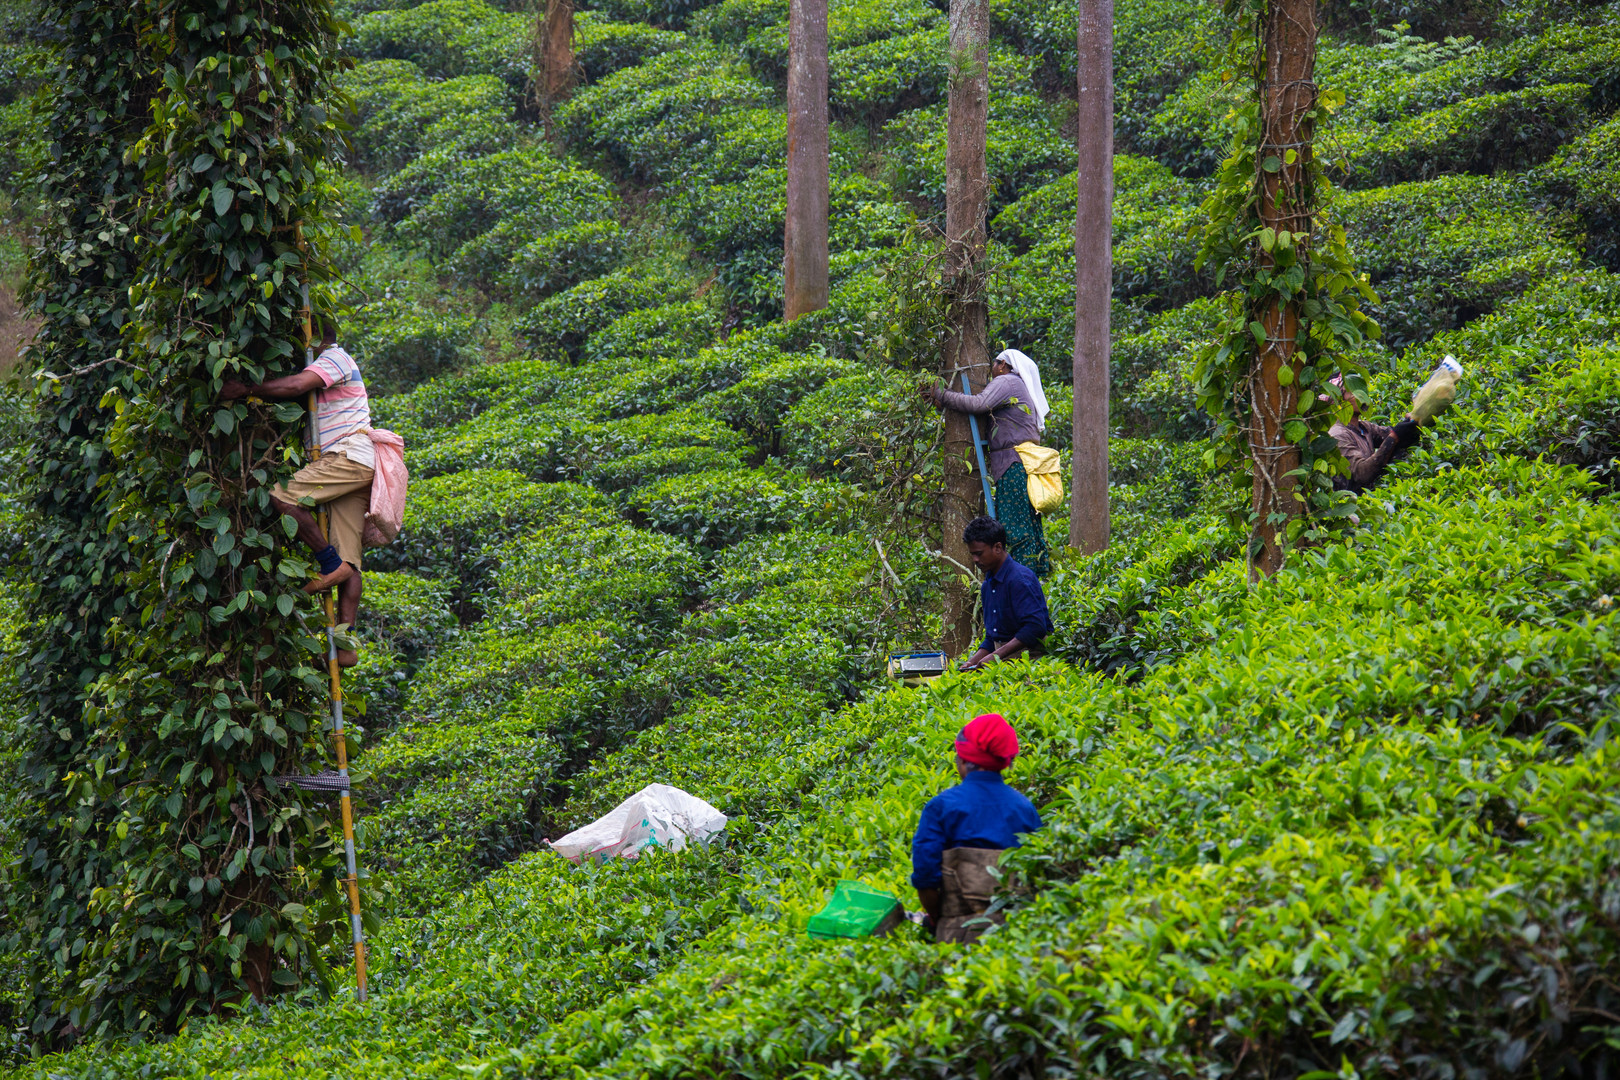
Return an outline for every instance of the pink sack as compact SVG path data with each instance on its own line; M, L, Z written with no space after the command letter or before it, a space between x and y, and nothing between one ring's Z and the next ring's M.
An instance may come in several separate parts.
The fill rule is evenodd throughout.
M392 542L402 527L409 475L403 459L404 440L398 435L387 430L367 429L375 454L374 475L363 535L363 546L367 548L384 546Z

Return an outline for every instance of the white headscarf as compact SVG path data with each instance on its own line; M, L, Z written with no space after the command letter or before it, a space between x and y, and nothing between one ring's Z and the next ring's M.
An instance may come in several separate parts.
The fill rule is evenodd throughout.
M999 354L996 359L1010 363L1016 373L1025 384L1030 396L1030 403L1034 410L1038 428L1044 432L1046 418L1051 410L1044 394L1038 369L1034 361L1020 350L1008 349Z

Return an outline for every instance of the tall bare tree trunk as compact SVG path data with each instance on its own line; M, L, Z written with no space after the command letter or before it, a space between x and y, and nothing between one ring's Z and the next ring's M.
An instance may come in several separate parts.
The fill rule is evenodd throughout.
M1261 227L1288 234L1303 260L1312 228L1313 194L1308 171L1313 131L1307 114L1315 105L1314 63L1317 33L1314 0L1270 0L1262 30L1261 87L1262 133L1257 159L1261 169ZM1284 425L1297 411L1299 388L1295 337L1299 326L1297 305L1270 299L1251 314L1264 327L1265 339L1258 351L1249 382L1253 412L1248 433L1253 460L1253 507L1259 544L1251 568L1251 577L1274 574L1283 564L1288 522L1302 514L1303 506L1296 496L1297 480L1287 475L1300 466L1300 449L1284 437ZM1258 247L1261 266L1275 265L1274 253L1262 245Z
M1078 194L1075 239L1076 281L1073 371L1074 407L1070 546L1089 553L1104 550L1109 543L1108 462L1110 415L1110 327L1113 170L1113 0L1081 0L1078 35Z
M953 327L944 345L943 374L952 389L960 389L961 372L968 373L974 391L982 389L988 376L987 313L982 266L986 251L988 182L986 158L989 18L988 0L951 0L949 23L949 84L946 170L946 285ZM944 456L943 552L965 566L970 560L961 536L966 523L981 512L981 487L969 463L973 451L967 415L949 410L945 413ZM968 651L973 639L973 598L961 579L961 570L947 562L944 571L944 645L953 655Z
M564 97L574 85L577 77L577 68L573 45L574 27L574 0L538 0L540 14L535 29L534 52L535 71L534 88L542 115L549 117L550 108Z
M829 192L827 0L790 0L787 87L788 134L786 223L784 239L785 319L790 320L827 306L829 294L829 255L828 232Z

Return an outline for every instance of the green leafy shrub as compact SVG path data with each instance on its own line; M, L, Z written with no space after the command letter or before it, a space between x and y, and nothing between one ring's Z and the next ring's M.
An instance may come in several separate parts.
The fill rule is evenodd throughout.
M1114 180L1113 229L1116 242L1157 224L1168 208L1193 205L1196 197L1190 185L1153 159L1121 153L1114 157ZM1071 172L1029 192L999 212L991 223L992 237L1020 255L1040 243L1072 238L1077 202L1077 173Z
M1346 132L1343 137L1351 163L1346 182L1359 187L1422 179L1453 172L1484 173L1528 167L1542 162L1586 124L1589 87L1584 84L1558 84L1472 98L1395 124L1383 131Z
M612 271L624 257L627 235L616 220L598 220L581 222L543 235L517 249L496 282L503 292L537 300Z
M626 499L631 512L650 527L707 547L724 547L754 533L782 531L819 518L829 518L846 509L850 497L837 485L821 481L807 481L788 473L766 470L723 471L674 476L631 490Z
M712 302L707 299L694 300L629 311L592 335L584 347L585 357L598 361L615 357L678 358L694 355L713 341L719 330L720 317Z
M685 35L679 32L658 29L639 22L615 22L601 18L594 12L585 11L576 14L575 37L575 55L588 81L598 81L615 72L638 65L655 56L681 48L685 42Z
M552 523L519 540L511 541L503 552L493 599L500 605L493 621L505 631L523 631L593 618L622 620L621 638L673 628L681 609L696 592L701 563L694 552L675 538L635 529L624 523L609 527L583 528L570 521Z
M639 414L662 413L690 404L705 395L732 385L763 355L769 360L779 354L739 344L733 339L718 345L703 349L691 358L646 360L638 357L623 359L596 369L599 374L593 381L595 406L605 415L617 419Z
M923 0L828 0L829 79L832 71L831 54L888 38L914 34L941 22L939 9ZM763 79L778 84L785 82L788 47L788 28L785 19L751 30L741 44L753 70Z
M707 7L691 21L691 31L720 44L739 46L745 43L751 33L772 26L784 23L788 20L788 5L786 0L723 0Z
M515 96L524 93L528 81L526 45L531 19L520 12L502 12L483 0L430 0L407 9L377 11L360 19L348 44L356 56L368 60L404 60L413 63L432 81L467 75L493 75L501 79Z
M899 112L928 105L940 100L945 90L948 35L944 27L935 27L831 52L828 61L830 105L835 118L878 126Z
M1192 439L1207 435L1210 420L1198 407L1192 376L1199 349L1215 336L1224 299L1205 299L1153 316L1133 333L1125 333L1114 342L1110 355L1112 383L1117 389L1111 393L1111 415L1120 427L1132 435L1160 433L1167 437Z
M474 316L451 314L399 299L385 298L357 308L344 341L361 367L369 393L385 395L404 391L424 382L475 362L479 352L479 322Z
M1612 272L1620 272L1620 117L1612 117L1588 133L1563 147L1543 171L1544 182L1554 195L1580 215L1585 234L1585 247L1588 258Z
M1404 357L1398 376L1376 384L1375 406L1394 414L1403 409L1412 389L1447 351L1462 357L1467 365L1466 388L1458 395L1460 406L1440 417L1422 445L1394 467L1397 473L1419 475L1465 463L1479 465L1510 456L1545 457L1582 466L1609 483L1614 483L1614 456L1620 437L1616 429L1614 396L1610 384L1620 346L1620 280L1599 271L1586 271L1547 281L1464 328L1444 334Z
M646 485L658 480L674 476L700 472L741 470L744 466L741 458L732 451L703 446L688 446L654 450L618 458L599 461L584 473L583 480L604 491L618 491Z
M618 517L615 507L593 490L572 484L536 484L515 472L471 469L445 476L412 481L403 528L393 543L368 555L368 565L381 570L404 570L448 583L464 620L468 622L473 603L499 563L500 552L506 541L562 516L584 527L611 523Z
M461 76L436 83L425 82L418 67L403 59L361 63L339 83L354 103L356 129L352 139L360 167L375 173L388 173L403 167L431 148L434 153L447 156L475 156L509 149L516 136L504 83L490 75Z
M451 589L442 582L409 574L366 570L361 603L355 626L363 641L360 665L344 673L345 696L364 702L364 725L368 735L391 726L400 720L400 706L410 679L426 658L451 640L460 626Z
M713 0L591 0L590 7L610 19L622 22L644 22L659 27L681 29L688 19L708 5Z
M1383 343L1397 350L1422 342L1437 332L1459 326L1484 313L1539 278L1571 268L1580 262L1579 249L1562 235L1566 227L1536 210L1521 186L1492 178L1460 176L1344 194L1338 207L1359 266L1370 275L1381 302L1371 309L1383 328Z
M544 300L518 321L517 330L538 357L566 361L584 358L587 341L619 317L639 308L654 307L690 294L690 285L679 276L640 265L620 269L601 277L584 281Z
M830 357L788 357L755 369L734 384L703 399L701 408L743 432L759 451L774 455L780 451L782 425L791 410L807 395L817 390L826 382L848 372L850 364Z
M1065 173L1072 164L1073 152L1061 129L1061 119L1039 98L1027 94L991 92L987 130L987 160L991 191L989 201L992 216L1027 192ZM884 126L884 134L890 145L889 158L896 188L943 211L944 201L945 116L940 106L909 111Z
M710 148L723 130L731 126L728 114L739 109L756 109L772 104L773 93L760 83L733 73L724 54L693 45L684 50L654 57L637 66L621 70L576 93L556 114L557 123L572 142L602 151L630 177L645 182L689 181L689 174L706 165Z
M433 175L431 193L400 222L397 233L408 243L420 244L434 257L447 259L446 268L487 288L506 274L513 254L549 234L588 222L600 221L613 213L616 199L609 185L595 173L564 163L544 151L518 149L455 163ZM576 233L556 243L556 247L590 242L590 235ZM520 266L514 271L521 276L526 267Z

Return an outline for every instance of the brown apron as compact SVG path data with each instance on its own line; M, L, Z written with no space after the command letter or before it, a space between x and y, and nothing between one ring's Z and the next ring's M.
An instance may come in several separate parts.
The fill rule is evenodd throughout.
M997 865L1003 849L953 848L943 852L943 879L941 887L941 915L935 927L936 941L967 944L973 944L991 924L1002 925L1005 917L999 913L985 916L998 880L990 871Z

